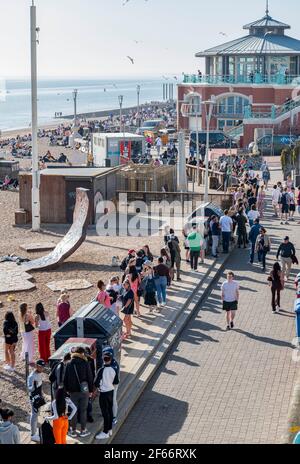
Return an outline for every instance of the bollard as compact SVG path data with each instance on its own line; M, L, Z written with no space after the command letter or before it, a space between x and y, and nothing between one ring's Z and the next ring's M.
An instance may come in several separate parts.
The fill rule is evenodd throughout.
M294 309L296 314L296 333L298 341L298 345L299 347L300 333L300 299L298 299L295 301L295 305Z
M29 355L27 351L25 354L25 373L26 385L26 389L27 387L27 382L29 375Z

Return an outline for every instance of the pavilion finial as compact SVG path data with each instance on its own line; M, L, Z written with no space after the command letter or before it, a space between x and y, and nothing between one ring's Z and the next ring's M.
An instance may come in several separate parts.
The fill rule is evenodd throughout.
M266 14L268 17L269 13L269 0L266 0Z

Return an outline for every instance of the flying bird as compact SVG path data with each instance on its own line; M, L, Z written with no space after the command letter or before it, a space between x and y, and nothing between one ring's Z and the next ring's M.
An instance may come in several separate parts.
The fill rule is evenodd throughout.
M219 32L219 34L223 36L227 36L227 34L223 32Z
M124 6L130 1L128 0L124 0L123 2L123 6Z
M131 62L134 66L134 59L132 57L128 56L127 57Z
M176 75L175 77L174 75L174 79L177 80L178 80Z

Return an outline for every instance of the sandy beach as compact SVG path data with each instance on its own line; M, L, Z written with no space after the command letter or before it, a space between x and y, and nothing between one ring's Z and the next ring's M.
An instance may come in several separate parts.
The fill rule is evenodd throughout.
M59 295L51 291L46 284L54 280L85 279L94 285L92 289L69 292L73 310L77 310L83 305L89 302L97 293L96 285L99 279L107 282L112 275L121 275L118 268L112 267L112 256L124 257L130 248L138 248L148 243L154 254L158 256L162 243L162 239L158 237L151 238L117 237L99 237L90 232L88 238L78 251L61 266L55 270L34 273L36 289L29 292L22 292L14 294L15 302L7 302L8 294L0 295L3 306L0 312L0 327L2 327L5 311L12 310L17 318L19 306L22 302L26 302L32 311L38 302L42 302L51 315L53 333L57 329L56 318L56 302ZM51 241L58 242L61 238L64 231L33 233L28 229L14 227L14 212L18 205L18 192L0 192L0 235L5 238L0 241L0 256L13 253L23 257L33 258L41 256L46 253L26 253L20 249L19 245L32 242ZM29 404L26 393L25 384L25 367L19 358L21 347L21 335L17 348L17 361L16 372L12 374L5 371L0 366L1 397L9 399L10 406L14 408L17 422L28 422ZM37 349L37 334L36 336L36 351ZM38 350L35 355L38 359Z

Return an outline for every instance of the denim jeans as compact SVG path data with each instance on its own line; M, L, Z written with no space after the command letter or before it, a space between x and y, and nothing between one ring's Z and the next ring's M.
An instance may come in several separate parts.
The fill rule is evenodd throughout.
M255 242L251 242L250 258L250 262L252 263L254 262L255 252L255 247L256 243Z
M155 286L156 286L158 302L161 304L166 302L166 295L167 281L167 277L163 276L158 277L160 278L155 279Z
M213 235L212 238L212 252L213 256L216 256L218 253L218 249L219 241L220 237L218 236Z
M261 262L264 270L266 267L266 258L267 252L263 250L259 250L258 253L258 258L259 262Z
M30 418L31 436L32 436L36 435L38 432L38 415L39 413L35 411L32 404L31 405L31 413Z
M228 253L229 251L229 246L230 242L231 232L222 232L223 247L223 251L224 253Z

